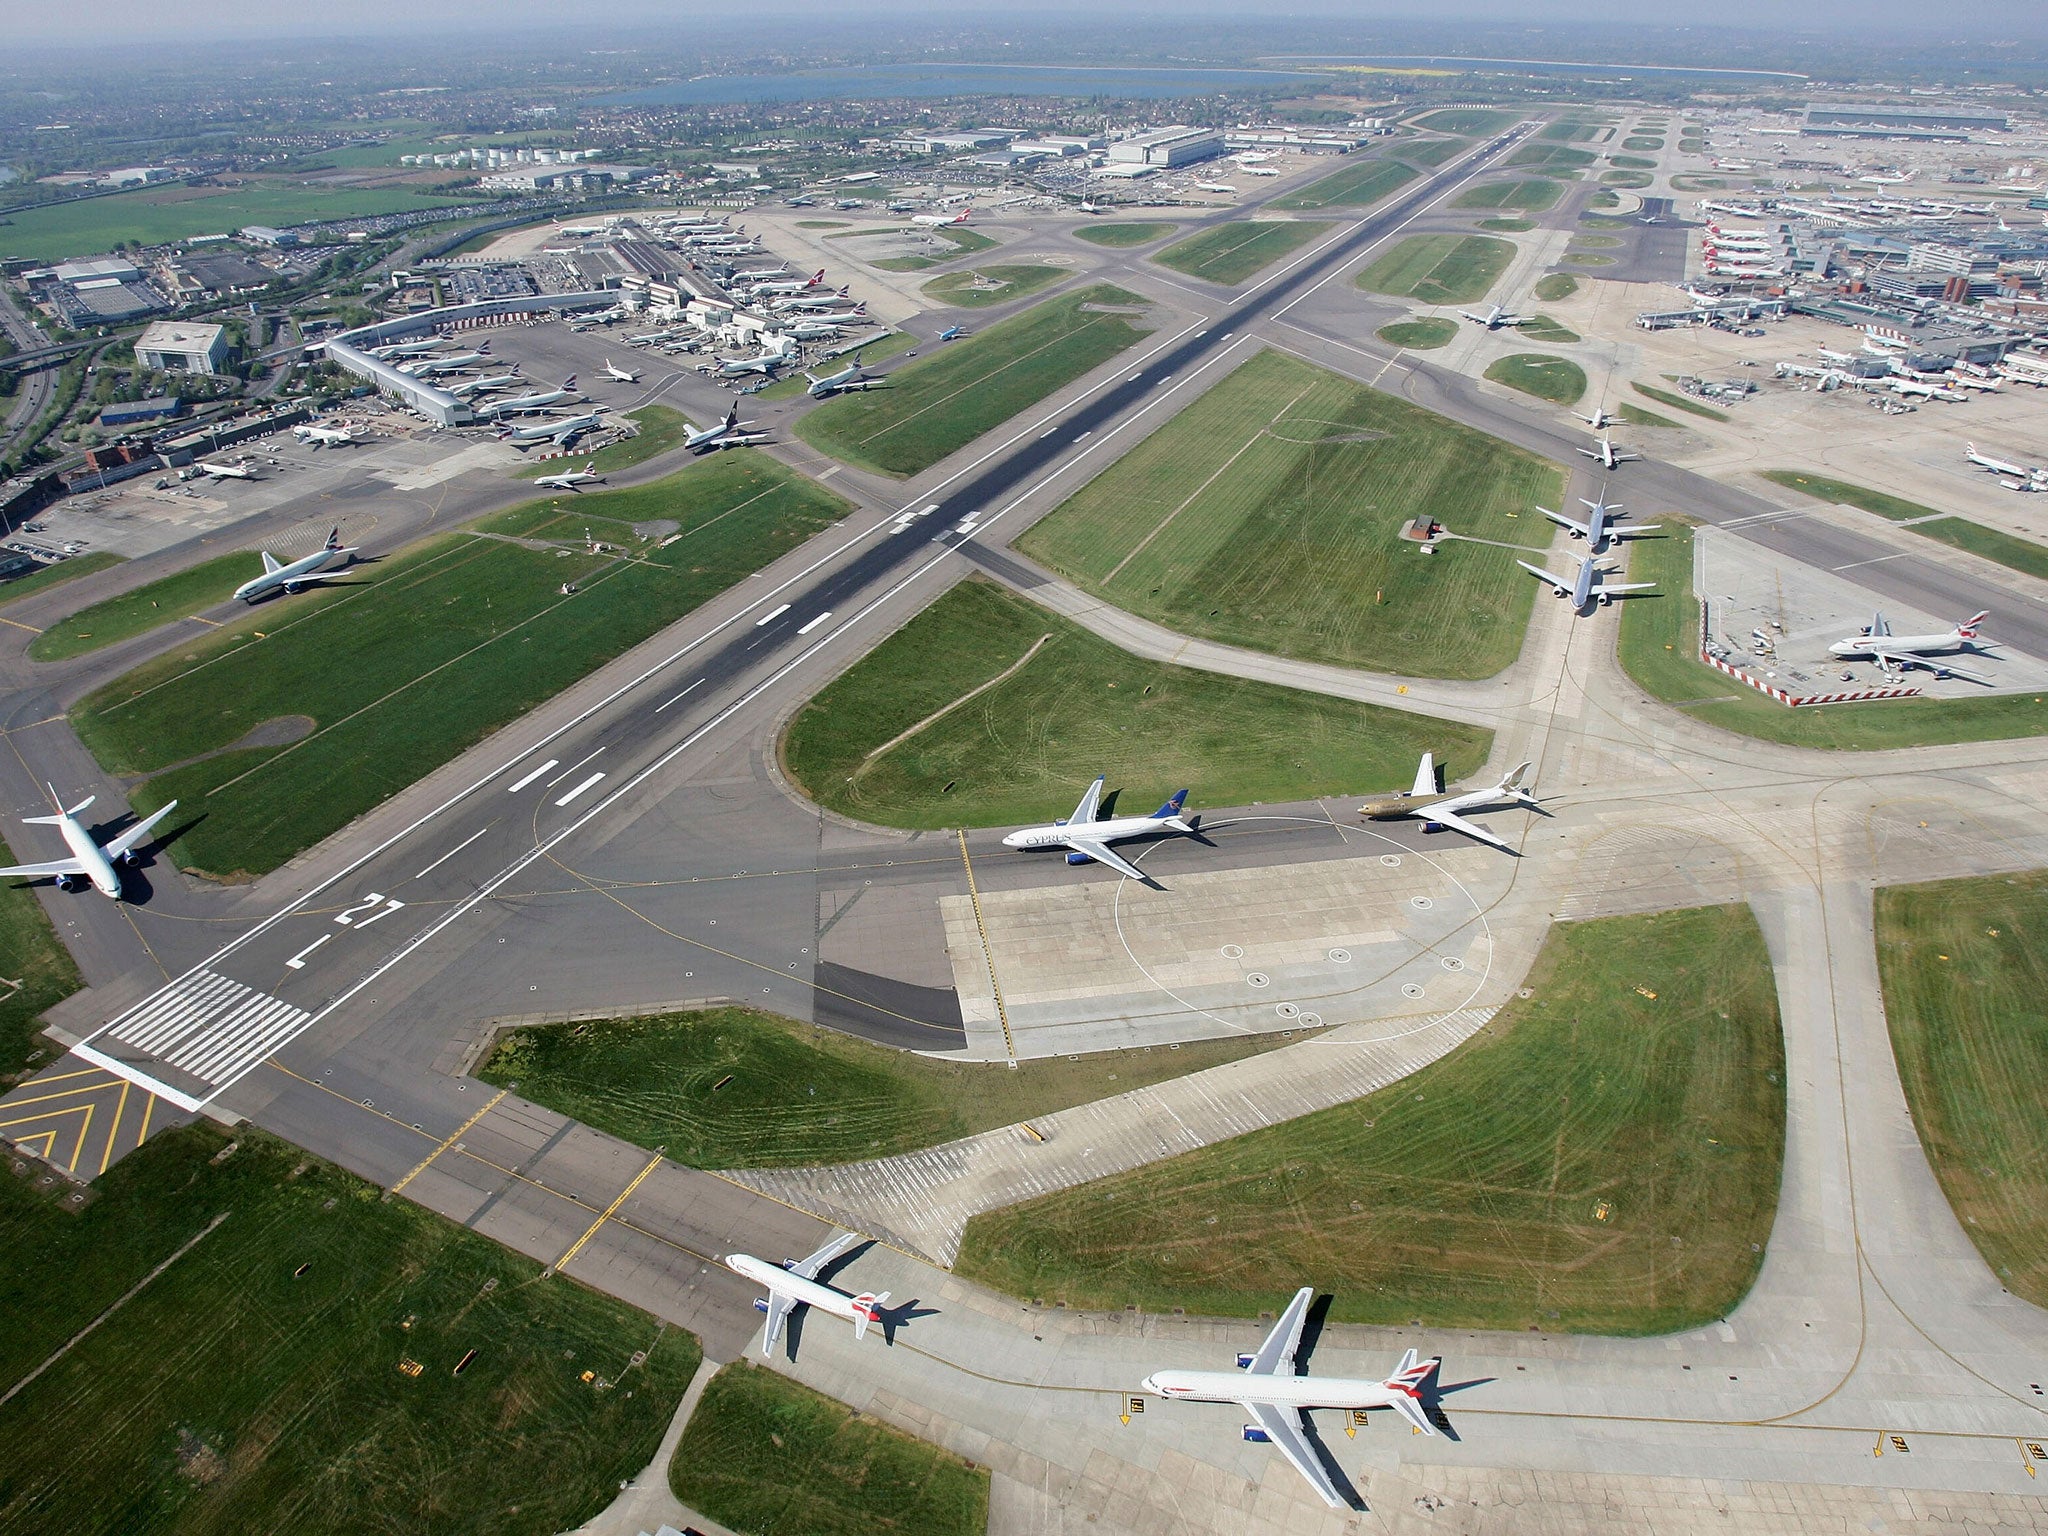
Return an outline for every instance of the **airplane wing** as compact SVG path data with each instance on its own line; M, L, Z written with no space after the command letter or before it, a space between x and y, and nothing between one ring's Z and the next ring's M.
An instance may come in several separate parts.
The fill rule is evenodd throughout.
M1463 818L1440 805L1425 810L1419 813L1425 821L1453 831L1508 852L1514 852L1509 844L1493 833Z
M771 1289L766 1303L767 1317L763 1343L764 1353L772 1352L787 1320L797 1304L794 1299L785 1293Z
M1641 591L1656 590L1657 583L1652 582L1639 583L1603 584L1595 588L1595 595L1610 595Z
M1302 1431L1297 1413L1271 1404L1247 1402L1240 1405L1254 1418L1269 1442L1279 1450L1332 1508L1348 1508L1347 1504Z
M1421 758L1410 794L1417 797L1436 794L1437 790L1433 753L1426 752Z
M64 876L81 876L87 873L83 863L75 858L65 858L36 864L0 868L0 877L38 878Z
M1539 507L1546 517L1558 525L1573 531L1583 537L1590 537L1590 529L1588 525L1553 510Z
M847 1252L863 1240L858 1233L848 1232L836 1235L833 1239L791 1268L791 1272L801 1278L814 1280L821 1269Z
M1891 651L1872 647L1869 653L1878 664L1900 670L1916 667L1923 668L1938 675L1951 675L1975 682L1988 684L1993 680L1984 675L1951 665L1942 658L1926 657L1913 653Z
M1570 594L1571 584L1547 569L1532 565L1527 562L1516 561L1522 568L1546 582L1561 593Z
M1100 799L1105 781L1104 776L1098 775L1086 790L1069 819L1068 825L1078 825L1090 823L1097 819Z
M1249 1375L1266 1375L1291 1373L1310 1302L1314 1295L1314 1287L1302 1287L1296 1294L1245 1369Z
M1130 878L1149 884L1149 878L1136 866L1111 850L1105 843L1084 838L1068 838L1066 846Z
M126 829L104 845L103 851L110 860L116 860L125 855L144 842L152 829L176 808L177 803L175 799L147 817Z

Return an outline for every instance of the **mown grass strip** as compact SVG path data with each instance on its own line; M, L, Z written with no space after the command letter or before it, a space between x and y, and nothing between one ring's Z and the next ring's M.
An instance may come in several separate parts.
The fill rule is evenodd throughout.
M1076 237L1090 243L1110 248L1131 248L1163 238L1180 226L1175 222L1127 222L1084 225L1074 231Z
M1366 207L1376 203L1418 177L1419 171L1397 160L1361 160L1275 200L1271 206L1279 209L1311 211L1332 207ZM1448 145L1452 151L1462 146Z
M0 585L0 608L39 592L123 563L123 556L101 551L48 565L39 570Z
M1532 396L1561 405L1575 404L1586 392L1587 378L1582 368L1566 359L1552 355L1523 353L1504 356L1488 366L1484 376L1488 379ZM1565 332L1566 337L1575 340L1571 333Z
M1729 421L1727 413L1704 405L1682 394L1639 382L1632 382L1631 387L1636 393L1669 407L1683 411L1695 416L1720 422ZM1597 257L1576 257L1585 265L1612 264L1608 259Z
M1207 230L1154 254L1150 259L1192 277L1224 285L1238 285L1267 266L1304 245L1330 227L1327 222L1304 220L1258 220L1226 223Z
M262 574L262 563L254 551L243 551L215 557L115 597L93 604L51 625L28 646L30 659L47 663L87 653L226 603L240 584Z
M1431 234L1408 237L1361 272L1356 279L1359 288L1413 299L1426 304L1465 304L1480 301L1504 272L1516 253L1512 242L1481 235Z

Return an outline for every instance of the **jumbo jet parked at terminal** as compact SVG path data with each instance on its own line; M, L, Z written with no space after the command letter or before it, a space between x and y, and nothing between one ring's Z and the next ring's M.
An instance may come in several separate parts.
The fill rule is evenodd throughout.
M437 350L444 344L444 338L436 337L414 342L388 344L370 349L369 355L380 360L389 360L397 358L422 356Z
M253 480L257 478L254 463L245 457L232 463L212 461L198 461L194 467L203 474L215 479L228 479Z
M1581 448L1577 450L1580 454L1596 460L1602 468L1611 471L1618 468L1620 464L1638 460L1640 455L1615 448L1607 435L1603 434L1597 438L1595 448Z
M1418 1432L1433 1436L1436 1432L1423 1400L1442 1364L1440 1356L1421 1361L1411 1347L1391 1375L1383 1380L1320 1378L1296 1373L1296 1359L1314 1287L1301 1288L1256 1353L1238 1355L1236 1372L1160 1370L1143 1379L1143 1389L1162 1399L1236 1404L1254 1419L1242 1431L1245 1441L1274 1444L1331 1508L1351 1508L1304 1431L1302 1411L1317 1407L1364 1410L1391 1408Z
M748 290L751 297L756 298L801 294L819 287L825 275L825 269L819 269L809 279L793 278L780 281L766 281L753 284Z
M399 371L421 378L430 378L435 375L470 367L489 359L491 342L485 341L473 352L423 359L408 365L402 365Z
M1596 584L1604 568L1594 556L1572 553L1578 567L1574 580L1567 581L1543 567L1520 561L1518 565L1553 588L1555 597L1569 600L1575 612L1586 613L1596 601L1601 607L1610 604L1615 596L1632 592L1654 590L1655 583Z
M288 563L280 562L267 551L262 551L263 573L236 588L231 596L246 603L253 603L272 592L279 591L295 595L306 587L323 581L348 565L356 549L342 546L337 525L322 547L312 554Z
M460 398L469 398L473 396L513 387L526 383L520 371L521 365L515 363L509 373L464 381L449 387L449 392Z
M1841 658L1868 657L1886 673L1901 673L1913 667L1924 668L1940 679L1953 675L1978 683L1989 683L1991 679L1933 658L1956 653L1982 653L1991 644L1981 637L1980 628L1989 611L1980 611L1943 634L1894 636L1882 612L1874 613L1871 623L1860 635L1832 643L1829 648L1831 654Z
M607 377L613 381L628 384L637 383L642 376L641 371L624 369L611 364L607 357L602 365Z
M594 472L594 460L586 463L583 469L567 471L535 478L533 484L537 487L575 491L579 493L582 485L593 483L605 484L605 477Z
M1136 837L1155 837L1166 831L1194 835L1197 828L1182 815L1188 790L1182 788L1150 816L1097 819L1105 778L1099 775L1087 788L1072 815L1049 826L1020 829L1002 838L1005 847L1020 849L1065 848L1068 864L1099 862L1134 880L1150 884L1150 877L1110 848L1110 843Z
M769 1295L755 1302L756 1309L766 1314L763 1342L764 1352L772 1352L790 1315L803 1306L852 1322L856 1339L863 1339L870 1326L879 1320L889 1292L846 1294L817 1279L821 1271L864 1241L858 1233L842 1233L802 1260L775 1265L743 1253L729 1254L721 1261L730 1271L765 1286Z
M90 796L76 805L65 809L53 786L45 784L57 814L22 818L25 824L57 826L70 852L70 857L0 869L0 877L53 878L67 891L75 889L79 881L88 881L109 899L122 900L123 888L117 865L129 861L156 825L178 807L176 799L117 834L104 845L97 843L76 817L96 802L96 796Z
M1439 787L1432 753L1424 753L1412 787L1408 792L1373 799L1360 806L1358 815L1367 820L1423 819L1425 831L1448 829L1508 852L1515 852L1506 841L1460 816L1460 811L1520 804L1536 810L1536 798L1522 785L1531 763L1520 763L1496 784L1473 790L1444 792Z
M312 424L301 424L293 428L294 434L303 442L314 448L350 445L359 441L347 428L333 428Z
M1662 525L1621 526L1615 518L1623 510L1620 504L1605 503L1604 492L1598 500L1580 499L1582 505L1588 509L1589 519L1581 521L1552 510L1538 507L1545 517L1569 531L1571 537L1587 540L1591 554L1602 553L1610 539L1615 540L1658 530Z
M752 357L726 360L720 363L719 371L722 376L731 377L743 376L749 373L767 375L789 360L782 354L770 351L765 351Z

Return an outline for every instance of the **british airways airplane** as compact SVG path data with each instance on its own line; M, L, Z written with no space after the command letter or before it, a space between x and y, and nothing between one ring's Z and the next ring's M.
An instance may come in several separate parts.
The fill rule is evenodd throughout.
M1002 838L1005 847L1020 849L1066 848L1067 863L1078 865L1097 861L1128 877L1149 884L1151 879L1139 868L1110 849L1110 842L1137 837L1155 837L1164 832L1195 834L1196 827L1181 815L1188 792L1183 787L1150 816L1097 820L1105 776L1098 776L1087 788L1071 817L1048 826L1020 829Z
M842 1233L801 1261L789 1261L780 1267L743 1253L728 1254L722 1261L728 1269L765 1287L769 1294L755 1303L756 1309L767 1315L762 1349L771 1353L791 1313L803 1305L853 1322L856 1339L864 1338L870 1326L881 1318L882 1306L888 1301L889 1292L848 1295L817 1279L820 1272L864 1240L857 1233Z

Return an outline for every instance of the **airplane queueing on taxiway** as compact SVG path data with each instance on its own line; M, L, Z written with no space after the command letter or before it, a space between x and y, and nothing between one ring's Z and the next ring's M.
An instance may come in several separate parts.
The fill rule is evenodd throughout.
M236 588L232 597L252 604L268 593L281 590L295 595L309 585L323 581L347 566L356 549L341 545L337 524L319 550L290 563L280 562L267 551L260 551L264 572Z
M1596 602L1602 606L1610 604L1615 596L1631 592L1654 590L1655 583L1595 584L1604 567L1594 556L1571 553L1578 566L1575 578L1569 582L1545 568L1518 560L1517 564L1553 588L1555 597L1569 600L1575 613L1586 613Z
M941 331L935 338L936 342L942 343L957 339L966 334L963 327L959 325L952 325Z
M1614 414L1606 412L1604 408L1596 408L1595 412L1585 415L1573 414L1576 419L1584 422L1597 434L1610 425L1619 424L1620 418Z
M1640 460L1640 454L1616 449L1607 435L1603 434L1597 438L1595 448L1577 448L1580 454L1596 460L1603 468L1611 471L1623 463Z
M641 377L641 371L624 369L611 364L607 357L602 365L607 377L614 381L628 384L637 383Z
M1256 1352L1237 1356L1237 1371L1157 1370L1142 1381L1143 1390L1162 1399L1237 1404L1254 1418L1242 1431L1245 1441L1275 1445L1332 1509L1351 1507L1305 1434L1301 1413L1310 1408L1361 1409L1391 1408L1422 1434L1435 1435L1436 1429L1424 1407L1424 1397L1442 1364L1440 1356L1422 1362L1410 1348L1392 1374L1383 1380L1321 1378L1295 1373L1296 1357L1314 1287L1302 1287Z
M1127 877L1151 884L1150 876L1109 848L1112 842L1137 837L1155 837L1165 832L1197 834L1196 826L1182 816L1188 790L1180 789L1150 816L1097 819L1105 778L1099 775L1088 787L1071 816L1047 826L1024 828L1005 835L1001 841L1005 847L1027 850L1064 847L1068 864L1101 863Z
M1461 309L1457 312L1464 318L1489 331L1504 327L1515 328L1522 323L1521 317L1496 305L1491 305L1485 315Z
M1523 761L1493 785L1465 791L1440 791L1432 753L1423 753L1411 790L1370 800L1359 807L1359 816L1366 820L1422 819L1426 833L1446 828L1508 852L1516 852L1505 840L1460 816L1458 812L1482 808L1521 805L1537 810L1537 800L1522 782L1532 764Z
M1605 503L1604 490L1597 500L1579 499L1589 512L1588 520L1581 521L1549 509L1538 507L1546 518L1566 529L1572 538L1587 540L1591 554L1601 554L1610 540L1617 540L1659 530L1662 525L1638 525L1622 526L1616 519L1622 512L1621 504Z
M710 427L699 429L691 428L687 432L682 446L688 451L699 454L719 449L749 445L767 440L767 433L745 431L739 419L739 409L736 402L724 420Z
M1894 636L1882 612L1874 613L1871 623L1857 636L1837 641L1828 646L1831 654L1840 658L1868 657L1884 672L1901 673L1912 667L1926 668L1938 678L1957 676L1974 682L1989 683L1991 679L1933 658L1955 652L1986 653L1991 643L1982 638L1979 628L1988 616L1988 610L1977 613L1942 634Z
M579 493L582 485L593 483L606 484L604 475L594 473L594 460L590 460L581 470L572 470L539 477L532 482L536 487L571 490Z
M772 1351L789 1317L799 1307L808 1307L853 1322L856 1340L863 1338L871 1325L880 1319L882 1306L888 1300L889 1292L848 1294L819 1281L818 1274L864 1240L858 1233L842 1233L804 1259L775 1265L743 1253L728 1254L721 1262L732 1272L767 1287L768 1296L755 1302L756 1309L767 1314L763 1338L764 1353Z
M253 480L257 479L254 462L245 457L232 463L209 461L197 461L194 466L198 471L214 479L228 479Z
M865 389L870 381L863 377L860 365L856 360L838 372L821 377L805 371L805 377L808 381L806 392L811 398L824 398L836 392L853 389Z
M79 880L88 881L110 899L122 900L123 888L117 865L129 861L153 828L177 807L176 799L122 831L101 846L76 818L97 800L91 795L75 806L65 809L53 786L46 784L52 804L58 807L57 814L22 818L25 824L57 826L71 852L70 857L0 869L0 877L55 878L63 890L73 890Z
M302 424L294 427L293 432L300 440L315 449L325 446L340 446L353 444L359 441L347 428L333 428L312 424Z

